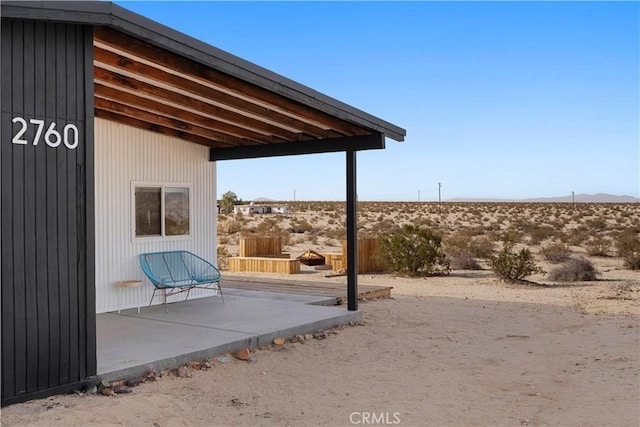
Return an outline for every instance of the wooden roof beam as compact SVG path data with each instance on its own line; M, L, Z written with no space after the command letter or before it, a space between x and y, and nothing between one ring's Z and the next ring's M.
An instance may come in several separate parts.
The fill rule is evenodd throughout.
M195 77L249 98L253 98L274 106L290 114L315 121L346 135L362 135L368 133L368 131L333 116L291 100L281 95L261 88L229 75L197 63L191 60L172 53L125 34L106 27L96 27L94 31L94 39L120 50L129 52L133 55L159 64L172 70Z
M210 161L230 160L282 156L305 154L311 154L346 151L355 151L385 148L385 138L384 134L378 133L369 135L359 136L345 137L321 140L312 140L300 142L289 142L256 146L229 147L227 148L214 148L210 149Z
M282 142L284 140L270 136L258 133L204 116L196 114L178 107L165 104L146 98L141 97L106 86L96 82L94 85L96 96L136 107L143 110L160 114L164 116L183 121L198 126L226 134L232 137L244 138L259 143L275 143Z
M97 96L94 100L96 110L108 111L123 116L132 118L149 124L149 129L156 125L177 130L187 134L194 135L231 146L238 146L256 143L245 139L232 137L226 134L198 126L175 119L127 105L114 101L98 97Z
M132 73L142 75L150 79L155 80L190 93L210 99L215 102L265 119L271 123L279 123L283 125L320 138L325 138L329 136L328 132L324 130L280 113L232 96L193 81L141 63L132 59L94 46L94 60L100 63L104 63L118 69L126 70Z
M299 134L284 129L205 102L200 100L147 83L140 80L107 70L98 66L94 66L94 81L112 86L118 86L125 92L131 93L133 91L166 101L171 104L176 104L192 110L199 111L207 115L215 117L221 120L249 130L285 140L308 139Z

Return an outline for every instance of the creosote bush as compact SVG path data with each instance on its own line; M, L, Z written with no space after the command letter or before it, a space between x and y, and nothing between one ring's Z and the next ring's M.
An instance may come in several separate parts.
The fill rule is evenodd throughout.
M532 254L528 249L524 248L517 252L513 251L513 243L509 242L505 242L502 250L496 255L489 257L491 268L503 281L510 282L517 282L532 274L545 272L535 264Z
M562 243L552 243L540 249L540 254L547 260L553 263L558 263L566 261L570 258L571 251L567 245Z
M469 252L463 251L454 256L450 256L450 268L458 270L480 270L481 267L476 259L473 254Z
M583 257L579 257L575 258L570 258L561 265L556 267L549 272L547 277L553 281L565 282L584 281L592 281L596 280L599 274L591 262Z
M232 256L233 256L230 252L225 246L221 245L220 245L218 246L217 247L217 260L218 268L222 270L226 270L228 267L228 258Z
M619 235L616 241L616 247L618 254L618 256L622 258L626 267L632 270L640 270L640 236L632 230L626 230Z
M604 237L599 236L594 238L587 241L584 246L588 255L595 256L609 256L610 250L612 245L610 240Z
M379 238L378 257L382 264L397 274L415 277L442 274L448 274L450 270L447 258L441 247L441 236L429 230L411 225L404 225L400 230Z

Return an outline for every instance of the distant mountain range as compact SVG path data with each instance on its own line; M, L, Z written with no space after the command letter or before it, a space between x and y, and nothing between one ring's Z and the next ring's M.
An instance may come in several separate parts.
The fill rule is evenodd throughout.
M616 195L601 193L597 194L579 194L557 197L556 197L521 199L484 199L462 198L448 199L449 202L516 202L539 203L571 203L575 200L576 203L639 203L640 199L632 196L624 195Z

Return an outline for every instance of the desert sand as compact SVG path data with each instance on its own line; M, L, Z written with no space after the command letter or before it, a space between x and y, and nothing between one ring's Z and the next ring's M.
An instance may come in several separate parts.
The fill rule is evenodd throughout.
M501 283L484 262L479 270L452 270L450 277L404 278L388 274L360 274L358 283L393 286L391 298L360 302L364 323L327 330L325 338L252 350L252 361L210 358L211 368L204 370L188 369L189 378L169 373L133 388L131 393L107 397L94 394L57 396L2 408L1 419L3 426L84 426L88 425L155 426L311 425L492 426L543 425L576 426L640 426L640 273L625 268L621 259L613 256L589 256L601 275L595 282L552 283L543 275L531 275L529 284ZM427 218L422 207L403 214L403 207L381 205L381 211L362 215L367 229L386 223L429 221L441 230L472 229L495 240L500 233L515 233L532 249L544 270L553 267L540 256L542 246L566 237L574 253L585 254L584 237L614 239L620 227L637 227L640 213L632 205L593 206L579 215L566 207L556 206L556 227L562 234L552 234L550 229L531 228L522 218L542 224L551 223L552 213L537 213L551 207L490 206L492 212L475 205L449 208L449 219L442 220L444 211L432 207ZM326 231L344 222L332 208L313 208L316 213L304 212L288 217L279 228L287 239L285 250L295 256L308 249L333 252L339 249L339 229L333 237ZM241 220L237 217L220 221L219 235L232 254L243 230L273 230L284 221L268 217ZM345 277L325 277L326 272L304 269L303 274L273 277L346 283ZM285 231L290 224L296 224L298 232ZM536 234L542 230L546 232L541 241Z
M396 278L391 275L360 276L360 283L393 285L392 298L362 302L364 324L330 330L326 338L253 350L252 361L214 362L209 370L191 370L189 379L167 374L157 381L144 383L132 389L132 393L107 397L96 395L63 395L10 406L2 410L3 426L74 425L171 426L250 425L369 425L446 426L489 425L636 426L640 424L640 323L639 310L640 283L633 281L636 273L617 271L631 278L555 287L533 287L501 284L486 271L454 272L454 276L419 279ZM303 274L304 280L327 280L320 275Z

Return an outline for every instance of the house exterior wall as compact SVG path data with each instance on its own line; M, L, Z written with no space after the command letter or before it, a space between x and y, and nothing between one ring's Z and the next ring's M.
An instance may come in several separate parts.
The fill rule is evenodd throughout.
M94 307L93 198L93 154L93 67L92 28L83 26L3 19L1 27L1 57L2 111L0 155L1 187L1 299L2 359L1 392L3 405L70 390L96 374L95 311Z
M216 164L208 160L208 148L171 137L106 120L95 118L95 177L96 267L95 272L97 313L132 307L149 304L154 288L141 271L137 257L140 253L184 249L199 255L215 264L217 256ZM136 239L134 235L133 187L137 184L177 184L190 186L190 236ZM119 280L143 279L142 287L120 289L115 286ZM188 297L210 296L212 291L195 291ZM155 298L153 304L163 303L161 298ZM172 297L172 302L179 297Z

